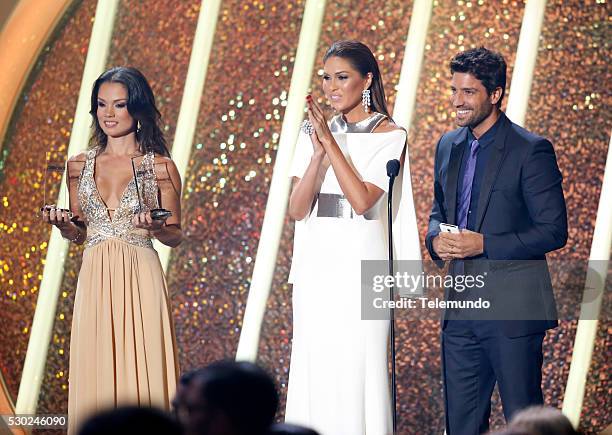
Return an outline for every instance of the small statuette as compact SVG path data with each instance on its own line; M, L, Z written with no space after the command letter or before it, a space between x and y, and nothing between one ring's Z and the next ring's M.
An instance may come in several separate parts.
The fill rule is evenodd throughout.
M171 216L172 216L172 212L168 210L161 208L155 208L150 211L151 218L154 220L165 220Z
M312 124L309 120L304 120L302 124L301 129L304 133L310 136L311 135L315 132L315 130Z
M55 210L56 213L60 213L61 214L66 213L69 219L72 219L74 216L73 211L72 213L69 209L59 208L55 205L54 204L50 205L46 205L40 208L40 212L42 213L47 212L48 214L51 210Z

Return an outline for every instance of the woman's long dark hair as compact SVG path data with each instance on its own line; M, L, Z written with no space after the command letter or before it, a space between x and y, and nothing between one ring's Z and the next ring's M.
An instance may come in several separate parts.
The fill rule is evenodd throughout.
M136 137L142 154L152 151L163 156L170 156L166 141L159 125L162 116L156 107L154 94L145 76L137 68L127 67L114 67L104 72L94 83L92 92L90 113L93 119L92 123L94 130L90 142L91 146L99 146L101 151L105 149L108 137L101 128L97 118L98 94L101 84L106 82L119 83L125 86L128 94L127 109L130 114L140 126L136 133Z
M339 57L348 60L355 69L365 78L369 72L372 74L372 82L369 88L371 92L371 107L372 111L381 113L392 119L387 108L386 100L383 83L378 64L371 50L364 44L358 41L352 40L341 40L333 43L322 58L324 63L331 57Z

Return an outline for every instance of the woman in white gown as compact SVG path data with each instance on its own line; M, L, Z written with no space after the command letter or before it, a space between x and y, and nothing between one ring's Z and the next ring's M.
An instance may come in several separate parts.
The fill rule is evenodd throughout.
M323 91L337 113L328 124L321 109L309 96L307 100L309 120L299 138L290 174L295 179L288 209L291 218L296 220L293 259L290 280L293 285L293 340L285 421L311 426L323 435L379 435L393 433L387 357L389 322L382 320L361 320L361 260L387 258L386 222L387 160L401 158L406 142L406 132L394 124L387 110L382 82L377 62L368 47L358 41L338 41L333 44L324 56Z

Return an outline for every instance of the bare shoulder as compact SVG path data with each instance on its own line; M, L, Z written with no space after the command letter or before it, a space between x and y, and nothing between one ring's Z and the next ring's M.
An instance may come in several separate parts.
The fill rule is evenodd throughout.
M170 170L174 170L178 171L177 167L175 163L170 157L155 153L155 163L158 164L165 164L168 168Z
M377 133L382 133L394 131L402 131L403 129L398 126L394 123L389 121L390 120L386 119L380 123L375 129L374 132Z
M74 163L81 162L85 162L87 158L87 152L82 152L80 153L72 156L68 159L68 163Z
M68 160L66 166L68 178L72 180L78 179L86 164L87 152L82 152L72 156Z
M173 160L169 157L156 153L154 155L156 163L172 163L174 164Z
M160 179L166 179L169 177L172 181L178 185L180 185L180 175L177 167L174 161L169 157L155 154L155 168L157 175Z

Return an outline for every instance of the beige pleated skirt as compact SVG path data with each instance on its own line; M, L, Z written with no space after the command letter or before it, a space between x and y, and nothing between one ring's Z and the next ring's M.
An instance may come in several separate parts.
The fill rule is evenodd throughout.
M89 416L99 411L122 405L153 406L167 410L175 393L179 371L174 330L168 291L162 268L156 251L132 245L117 239L109 239L85 250L76 292L71 334L69 375L68 434L75 433Z

